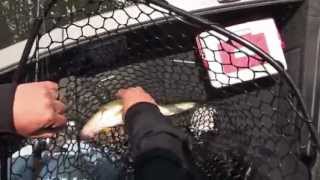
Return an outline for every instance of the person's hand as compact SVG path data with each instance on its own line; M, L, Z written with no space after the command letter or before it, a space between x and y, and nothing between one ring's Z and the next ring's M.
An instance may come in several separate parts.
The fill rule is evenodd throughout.
M134 105L141 102L146 102L151 103L157 105L157 104L150 94L147 93L143 88L139 87L134 87L132 88L125 89L121 89L117 92L116 96L120 98L122 100L123 106L123 114L126 114L127 110Z
M66 118L64 115L65 105L57 99L58 97L58 84L51 82L47 81L45 82L41 82L29 83L18 85L16 90L15 97L13 105L13 120L14 126L18 134L27 137L53 137L61 127L65 126L66 122Z

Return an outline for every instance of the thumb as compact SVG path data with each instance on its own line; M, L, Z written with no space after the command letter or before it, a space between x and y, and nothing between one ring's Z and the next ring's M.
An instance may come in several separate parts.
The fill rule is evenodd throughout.
M118 90L118 92L116 94L117 97L119 98L123 98L125 90L123 89L122 89Z
M49 128L41 129L35 132L30 136L33 138L55 138L58 132L62 130L64 128L60 127L58 128Z
M31 136L31 138L55 138L56 137L56 133L54 132L45 132L41 133L36 133Z

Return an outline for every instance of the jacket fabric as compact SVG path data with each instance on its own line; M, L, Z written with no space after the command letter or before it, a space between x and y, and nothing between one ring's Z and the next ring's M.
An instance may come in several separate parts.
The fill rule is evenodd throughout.
M189 143L188 136L182 131L174 127L171 123L169 119L162 115L159 109L156 105L142 102L131 107L126 113L125 120L129 137L129 144L131 148L131 153L135 160L135 178L141 180L161 180L165 179L168 180L183 179L190 180L195 178L192 172L189 156Z

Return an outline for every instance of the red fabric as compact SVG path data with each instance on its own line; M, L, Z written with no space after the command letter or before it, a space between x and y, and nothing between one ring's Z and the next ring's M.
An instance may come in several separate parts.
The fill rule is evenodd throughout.
M222 42L220 46L219 47L222 51L219 52L220 54L223 66L223 72L227 74L230 73L238 71L237 68L247 68L256 66L264 63L263 61L259 60L259 56L255 55L248 56L248 55L243 53L244 51L238 49L244 48L245 47L237 43L233 43L234 47L228 43ZM269 51L264 33L254 34L250 34L252 33L241 36L245 39L251 42L266 52L270 52ZM238 54L242 56L240 57L236 57L236 52L240 52Z

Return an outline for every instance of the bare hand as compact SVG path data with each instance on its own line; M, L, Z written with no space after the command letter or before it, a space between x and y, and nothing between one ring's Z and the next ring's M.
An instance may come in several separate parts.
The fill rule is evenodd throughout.
M157 105L157 104L150 94L147 93L143 88L139 87L133 87L135 88L121 89L119 90L116 95L117 96L122 100L124 108L123 109L123 113L126 114L127 110L134 105L141 102L146 102L151 103Z
M36 137L50 137L55 136L56 132L57 131L53 129L58 129L62 127L66 124L66 118L64 115L65 105L57 99L58 97L58 84L51 82L48 81L44 82L39 82L22 84L17 87L13 107L13 120L17 133L25 137L29 136Z

